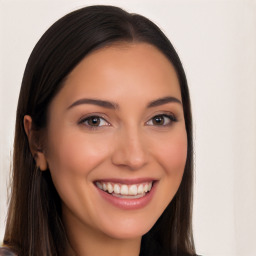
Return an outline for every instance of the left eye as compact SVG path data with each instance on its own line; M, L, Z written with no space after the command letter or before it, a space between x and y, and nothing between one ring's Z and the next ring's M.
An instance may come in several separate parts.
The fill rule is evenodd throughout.
M105 119L99 116L91 116L89 117L88 117L82 120L80 123L84 124L90 127L95 127L108 126L109 124Z
M167 115L161 114L163 115L157 115L150 119L147 123L147 125L158 126L162 126L171 125L173 121L174 122L177 121L175 117L172 115Z

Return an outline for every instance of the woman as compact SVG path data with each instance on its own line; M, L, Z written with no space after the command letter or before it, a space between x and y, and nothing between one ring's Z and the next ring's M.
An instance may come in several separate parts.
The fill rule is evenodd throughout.
M192 231L192 191L193 173L192 124L189 95L185 74L178 56L170 42L155 24L140 15L130 14L116 7L108 6L91 6L73 12L60 19L44 34L35 47L28 61L22 83L17 111L14 150L12 192L4 240L4 245L19 256L52 255L165 255L195 255Z

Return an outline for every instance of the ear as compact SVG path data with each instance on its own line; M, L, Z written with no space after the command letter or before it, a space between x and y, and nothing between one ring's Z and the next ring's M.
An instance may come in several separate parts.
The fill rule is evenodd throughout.
M35 134L36 132L32 130L32 120L31 116L25 114L23 122L25 131L25 132L27 136L29 143L30 150L36 162L37 167L39 167L41 171L47 170L48 168L48 166L46 158L44 153L42 149L40 149L40 148L37 141L35 137Z

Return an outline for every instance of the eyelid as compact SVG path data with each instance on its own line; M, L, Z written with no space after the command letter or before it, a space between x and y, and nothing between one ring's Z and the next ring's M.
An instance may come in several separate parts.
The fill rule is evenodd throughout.
M173 113L167 112L169 113L162 113L156 114L147 121L146 124L150 126L157 126L159 127L164 126L164 127L173 125L173 123L178 121L176 117ZM170 121L166 124L153 124L153 120L153 119L157 117L161 117L170 119L168 120ZM151 122L152 124L148 124Z
M100 114L96 113L92 113L87 115L79 119L78 124L83 125L87 128L90 129L98 129L106 126L110 126L111 124L107 121L105 117L104 117ZM94 118L92 117L98 118L102 120L104 120L104 122L108 124L105 125L95 126L87 124L84 123L87 122L90 118Z

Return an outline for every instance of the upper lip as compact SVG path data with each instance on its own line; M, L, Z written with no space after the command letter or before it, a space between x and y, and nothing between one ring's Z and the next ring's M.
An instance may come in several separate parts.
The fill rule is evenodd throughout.
M105 179L99 179L94 181L97 182L107 182L123 184L137 184L147 182L152 182L158 180L154 178L142 178L126 179L113 178L107 179L107 178Z

